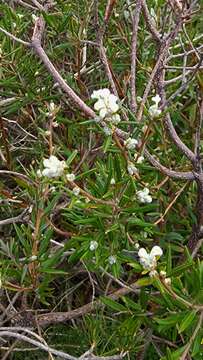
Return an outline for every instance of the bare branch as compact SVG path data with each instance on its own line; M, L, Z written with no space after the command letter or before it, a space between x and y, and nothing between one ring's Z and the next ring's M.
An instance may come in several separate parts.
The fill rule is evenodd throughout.
M137 39L138 27L141 9L142 0L138 0L136 3L136 6L133 18L133 28L131 46L131 81L130 79L131 87L131 110L132 112L136 112L137 107L136 98L136 70L137 50Z
M0 26L0 31L4 33L6 35L10 37L11 39L24 45L29 47L32 45L28 42L24 41L19 38L18 38L14 35L9 32L1 27Z
M33 10L37 10L37 8L36 8L30 4L22 0L13 0L14 2L25 7ZM7 0L5 1L9 3L10 0Z
M148 28L154 40L158 43L160 43L161 39L161 37L159 33L156 28L155 23L154 25L154 20L152 19L150 14L145 0L142 0L142 7L145 20Z
M16 177L21 178L21 179L29 182L30 183L35 184L33 180L32 180L27 176L23 174L16 172L8 170L0 170L0 175L2 174L6 174Z
M180 172L172 170L171 170L160 164L158 160L153 157L148 151L146 148L144 151L144 154L148 161L158 170L165 175L166 175L171 178L183 180L194 180L195 178L195 176L192 171L190 172Z
M162 41L162 44L159 51L159 55L156 63L153 69L146 87L143 95L139 110L138 109L137 119L139 122L141 121L145 103L146 103L148 96L152 86L153 81L158 71L160 71L166 56L169 48L179 31L182 25L182 18L179 18L173 30L166 39Z
M32 0L32 2L39 10L43 11L46 9L36 0Z
M47 345L45 345L38 341L32 339L22 334L16 333L18 332L3 330L1 332L1 327L0 330L0 337L8 337L15 338L22 341L29 343L45 351L60 357L64 359L73 360L77 360L77 358L73 356L67 354L61 351L56 350L52 348Z
M36 318L37 324L38 322L40 326L46 326L50 324L58 323L73 319L75 319L93 311L98 307L102 306L102 302L98 299L98 300L89 303L78 308L74 310L71 310L67 312L60 312L48 313L39 315L38 314ZM127 287L129 288L121 288L110 294L108 296L110 299L115 300L137 289L139 289L139 286L134 282Z
M41 45L41 40L42 34L44 27L44 23L42 17L41 17L37 19L32 39L32 47L36 53L42 61L47 69L53 77L55 81L56 81L69 97L75 104L75 105L83 111L85 115L91 118L95 118L96 115L94 111L81 100L81 99L72 89L65 81L60 74L56 69L49 59L47 55Z
M174 143L183 154L192 162L196 161L195 160L195 156L193 152L184 144L178 135L174 127L169 113L167 113L164 117L163 122L166 130Z
M26 209L19 215L15 217L7 218L9 219L0 220L0 226L11 224L17 223L20 222L25 222L26 220L27 215L29 212L29 208Z

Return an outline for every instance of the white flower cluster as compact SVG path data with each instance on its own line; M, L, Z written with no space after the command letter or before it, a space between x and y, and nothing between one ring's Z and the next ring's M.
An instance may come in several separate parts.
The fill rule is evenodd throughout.
M52 155L47 159L45 159L43 160L44 170L41 172L39 169L37 172L38 176L45 176L49 178L54 178L63 175L64 171L65 167L66 169L66 165L65 161L60 161L56 156Z
M135 162L139 164L143 163L144 159L144 156L140 155L142 156L138 156L138 155L136 152L134 155L134 159L137 161Z
M116 256L112 255L108 257L109 266L110 265L112 265L116 263Z
M154 102L154 105L152 105L148 108L150 109L148 110L151 117L154 118L158 117L161 113L161 111L158 107L158 105L161 100L160 96L158 94L154 97L152 97L152 101Z
M139 260L140 264L142 265L145 270L148 270L152 272L156 270L155 269L157 265L157 259L163 255L163 253L162 249L158 246L154 246L149 254L145 248L140 248L138 252Z
M56 106L54 102L52 100L48 105L48 109L49 111L46 115L50 117L52 117L54 114L56 110Z
M104 120L115 125L119 123L121 119L119 114L116 113L119 109L119 105L117 104L118 98L113 94L111 94L109 89L105 88L104 89L96 90L92 92L91 98L97 100L94 105L94 109L99 112L99 119L106 119Z
M90 244L89 248L91 251L95 251L96 250L98 246L98 242L93 240L93 241L90 242Z
M80 188L77 186L75 186L72 191L75 196L78 196L80 193Z
M73 182L75 179L75 175L72 173L68 173L66 176L66 177L69 182Z
M133 176L134 175L138 175L138 170L134 165L132 162L128 162L128 164L127 169L129 174Z
M150 203L152 202L152 198L150 194L149 196L149 189L147 188L142 189L144 190L140 190L136 192L136 195L138 199L141 203Z
M130 137L128 139L124 141L124 146L129 150L134 150L136 146L138 143L139 142L135 139Z

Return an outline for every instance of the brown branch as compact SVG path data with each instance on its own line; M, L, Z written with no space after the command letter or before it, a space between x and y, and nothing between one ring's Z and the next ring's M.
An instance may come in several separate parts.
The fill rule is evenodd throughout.
M172 42L173 42L181 27L183 22L182 18L179 17L176 24L174 28L171 32L168 37L163 40L159 50L159 55L156 63L153 69L148 82L146 86L138 112L137 119L139 122L141 121L145 103L146 103L147 99L153 83L154 79L158 72L160 72L163 67L163 63L168 52L168 50Z
M36 185L36 183L27 176L23 174L16 172L8 170L0 170L0 175L2 174L6 174L16 177L21 178L21 179L26 181L32 184L32 185Z
M150 163L158 170L165 175L171 178L182 180L194 180L195 178L195 176L192 171L188 172L180 172L168 169L168 168L159 163L159 161L154 158L148 151L145 147L144 154L145 156Z
M72 89L65 81L57 70L49 59L47 55L41 45L41 40L44 29L44 21L42 17L39 17L36 21L32 39L31 45L35 52L39 57L43 63L54 79L60 86L68 96L75 104L75 105L83 111L86 116L91 118L95 118L96 115L94 111L81 100L81 99Z
M195 156L193 152L184 144L178 135L175 129L173 124L169 113L167 114L166 114L163 120L165 128L170 136L172 140L179 150L192 162L196 161L195 160Z
M106 74L108 79L113 93L118 97L119 97L118 94L115 82L114 81L111 70L109 64L108 59L106 53L106 51L103 45L103 39L104 38L100 39L99 46L98 45L99 50L100 58L101 61L104 66Z
M159 33L154 24L154 20L152 19L150 14L145 0L142 0L142 8L144 17L148 28L154 40L158 43L162 42L161 41L161 37Z
M12 34L6 30L4 28L0 27L0 31L2 32L13 40L24 45L25 46L31 47L30 46L32 45L28 42L24 41Z
M133 28L131 46L131 77L130 81L131 85L131 110L132 112L136 112L137 107L136 98L136 70L137 50L137 39L138 27L140 16L142 0L138 0L136 3L136 6L133 18Z
M29 213L29 208L26 208L22 213L15 217L7 218L9 219L0 220L0 226L6 225L10 224L19 223L27 222L27 216Z
M89 303L78 308L77 309L66 312L61 312L49 313L38 315L36 316L36 320L39 324L41 326L46 326L50 324L58 323L63 322L70 320L75 319L84 315L92 312L97 308L103 306L103 304L99 299L97 300ZM140 287L136 285L136 281L135 283L130 284L128 288L121 288L116 291L113 293L108 295L108 299L109 298L113 300L116 300L125 295L139 288Z
M21 5L25 7L33 10L37 10L37 8L28 3L27 3L22 0L14 0L14 2Z
M106 25L107 25L112 13L112 12L117 0L108 0L105 11L104 21Z

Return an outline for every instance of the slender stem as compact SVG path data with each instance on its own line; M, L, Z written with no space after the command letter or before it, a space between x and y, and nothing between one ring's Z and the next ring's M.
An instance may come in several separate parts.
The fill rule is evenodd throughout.
M30 47L31 45L30 43L22 40L9 32L1 27L0 26L0 31L4 33L6 35L10 37L11 39L24 45Z
M142 7L145 20L148 28L154 40L158 43L161 41L161 38L159 33L154 23L154 20L152 19L150 14L145 0L142 0Z
M195 176L192 171L188 172L180 172L169 169L161 164L160 163L159 161L153 157L145 147L144 154L145 156L150 163L158 170L165 175L171 178L183 180L194 180L195 178Z
M143 1L139 0L136 2L136 6L133 18L133 28L131 46L131 81L130 79L131 87L131 110L132 112L136 112L137 107L136 98L136 70L137 50L137 41L138 27L140 16L142 2Z

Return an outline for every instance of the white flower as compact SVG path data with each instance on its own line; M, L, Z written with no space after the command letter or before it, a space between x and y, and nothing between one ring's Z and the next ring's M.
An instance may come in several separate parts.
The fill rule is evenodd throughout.
M35 255L34 255L30 257L29 260L31 262L36 261L37 260L37 256Z
M105 126L104 125L103 130L106 136L110 136L112 133L112 131L109 127Z
M49 112L45 114L49 117L53 117L55 114L57 108L54 102L52 101L47 105L49 106L47 106L49 111L47 111Z
M16 24L14 21L12 24L14 29L15 29L17 25Z
M130 137L125 141L124 142L125 147L129 150L131 150L135 149L135 148L138 143L138 142L137 140Z
M149 272L149 276L152 277L154 277L158 275L157 271L155 270L153 270Z
M62 175L66 166L66 165L65 161L60 161L56 156L52 155L48 158L50 159L45 159L43 160L43 164L45 168L42 172L42 175L51 178L58 177Z
M139 260L140 264L142 265L144 269L149 270L153 270L156 268L157 262L157 256L158 258L163 255L163 253L162 249L158 246L154 246L149 254L146 250L145 248L141 248L138 252Z
M38 169L37 172L36 172L38 177L41 178L42 177L42 173L40 169Z
M75 187L74 187L72 191L75 196L78 196L80 192L80 188L77 186Z
M91 96L92 99L97 99L96 103L94 105L94 109L100 112L99 113L99 114L102 119L105 118L106 115L110 115L115 113L118 111L119 107L117 103L118 99L114 94L111 94L109 89L105 88L106 89L102 89L94 91Z
M89 249L92 251L96 250L98 246L98 242L96 241L92 241L91 240Z
M108 261L110 265L112 265L116 263L116 257L112 255L110 257L109 255Z
M52 100L48 106L50 112L54 112L56 108L56 107L53 101Z
M149 189L147 188L142 189L144 190L140 190L136 192L137 197L140 202L143 203L150 203L152 202L152 198L149 194Z
M166 272L162 270L160 272L160 276L164 278L166 278Z
M16 14L20 20L22 18L25 16L22 14L18 13Z
M171 278L165 278L164 280L165 284L170 286L171 284Z
M148 110L151 117L154 118L158 117L161 113L161 109L160 111L157 107L157 105L154 105L150 106L149 110Z
M110 90L106 88L98 90L94 90L91 96L92 99L100 99L102 97L104 98L109 96L110 94Z
M75 175L72 173L68 173L66 176L67 180L71 182L73 182L75 179Z
M161 114L161 110L159 108L158 110L158 105L161 100L160 96L157 94L156 96L152 98L152 100L155 104L151 106L150 106L148 111L149 111L150 116L154 118L157 117Z
M111 185L115 185L115 179L113 177L110 182Z
M56 190L56 187L55 186L51 186L50 189L50 190L53 194Z
M161 100L160 96L158 94L154 97L152 97L152 100L156 105L158 108L158 105Z
M38 76L39 75L39 71L36 71L34 74L34 76Z
M113 114L110 119L110 122L115 125L117 125L121 120L120 115L118 114Z
M138 156L139 155L136 153L134 154L134 158L136 162L136 163L140 164L144 161L144 157L143 156ZM137 156L139 157L137 159Z
M136 174L134 175L138 174L138 170L137 169L134 165L133 163L129 162L127 167L128 173L131 175L133 175Z
M140 247L140 246L138 242L136 243L135 244L135 248L137 251Z

